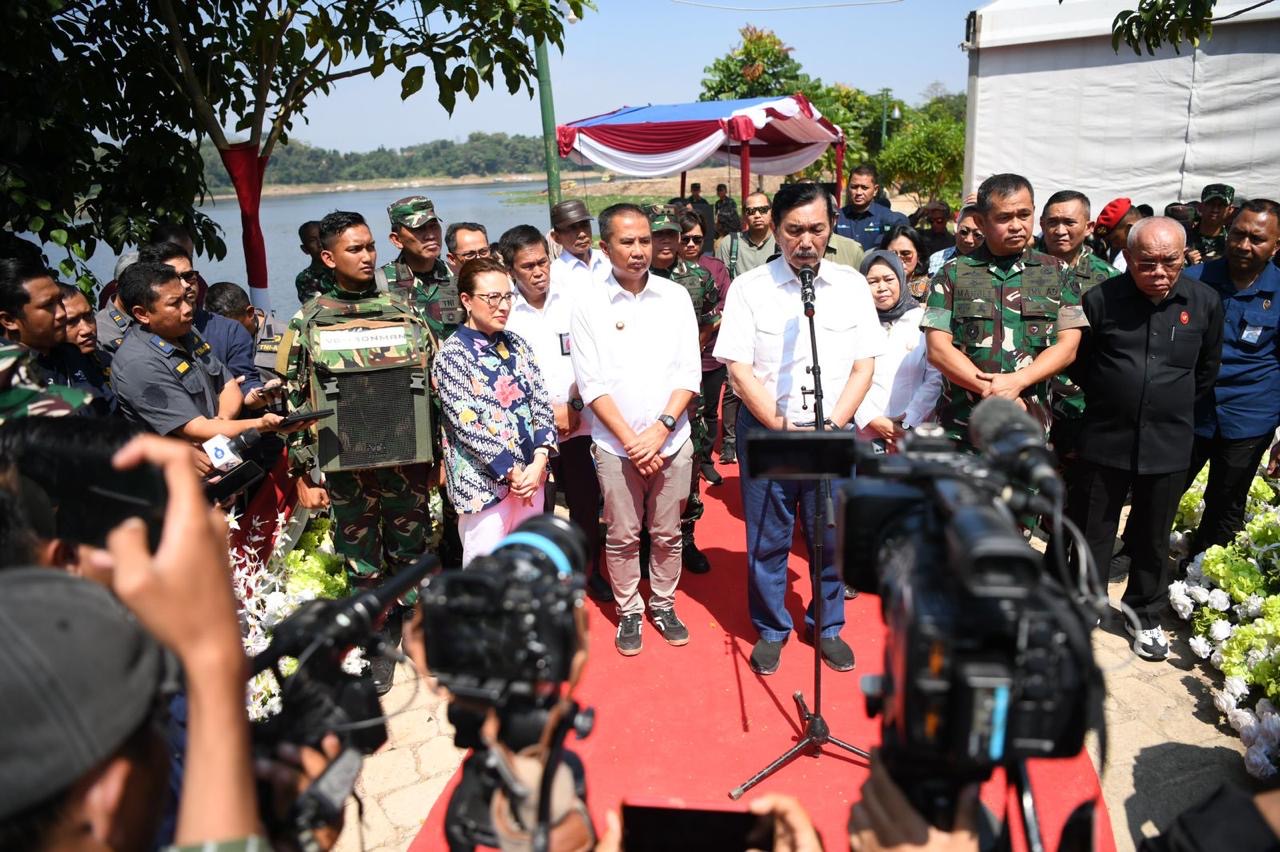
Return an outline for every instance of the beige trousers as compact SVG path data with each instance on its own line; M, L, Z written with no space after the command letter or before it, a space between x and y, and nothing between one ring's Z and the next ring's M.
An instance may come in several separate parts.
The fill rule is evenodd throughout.
M645 607L638 590L641 574L639 551L641 528L647 528L650 539L650 610L671 608L681 572L682 539L680 518L688 498L693 456L691 441L686 441L675 454L666 458L664 468L649 477L642 476L629 458L617 456L595 444L592 449L603 499L606 528L605 545L605 565L620 615L643 613Z

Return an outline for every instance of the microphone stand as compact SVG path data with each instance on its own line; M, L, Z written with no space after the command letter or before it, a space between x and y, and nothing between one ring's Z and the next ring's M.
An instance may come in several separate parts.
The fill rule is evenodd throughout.
M814 653L814 708L810 713L801 690L793 694L799 716L804 725L804 735L790 749L729 793L731 799L738 800L749 790L779 770L811 747L815 757L821 754L822 746L829 744L869 760L869 753L834 736L821 713L822 663L821 643L824 626L823 615L822 577L824 562L824 533L826 528L834 528L835 522L830 480L822 477L819 482L811 534L811 557L810 571L812 603L814 614L813 649ZM814 384L815 431L824 431L826 427L815 320L815 272L811 266L799 269L804 314L808 321L812 355L811 373Z

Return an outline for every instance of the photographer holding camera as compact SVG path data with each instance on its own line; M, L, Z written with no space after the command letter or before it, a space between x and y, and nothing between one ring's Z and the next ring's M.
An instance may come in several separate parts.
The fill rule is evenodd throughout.
M176 835L179 846L241 841L239 848L253 849L258 821L244 699L244 659L221 518L204 500L186 445L143 435L117 452L114 463L122 470L148 463L162 467L169 494L165 530L155 555L149 550L145 523L133 517L114 530L98 559L113 570L114 599L97 585L47 569L17 569L0 574L0 634L9 652L0 663L0 736L5 760L0 766L0 847L145 849L153 839L167 777L168 759L154 714L164 673L160 645L172 651L185 671L190 711L185 774Z

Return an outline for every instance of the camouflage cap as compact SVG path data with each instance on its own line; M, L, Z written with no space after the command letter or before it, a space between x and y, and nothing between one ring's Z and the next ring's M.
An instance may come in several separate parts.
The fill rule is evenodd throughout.
M1235 191L1232 186L1225 184L1211 184L1204 187L1201 196L1201 201L1206 202L1216 198L1222 200L1229 205L1234 201Z
M388 215L393 228L401 226L411 228L417 228L439 219L435 212L433 202L425 196L411 196L394 201L388 208Z
M676 206L669 204L663 205L655 204L644 207L650 223L651 229L655 233L662 230L673 230L678 233L681 229L678 220L681 212Z

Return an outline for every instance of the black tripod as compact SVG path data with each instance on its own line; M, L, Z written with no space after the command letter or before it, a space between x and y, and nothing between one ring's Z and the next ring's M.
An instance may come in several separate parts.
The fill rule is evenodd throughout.
M824 627L821 580L824 561L823 533L826 526L834 526L830 480L823 477L820 481L813 520L810 573L814 622L813 639L814 661L814 708L810 713L801 691L793 693L799 716L804 725L804 735L795 745L743 783L729 792L730 799L738 800L750 789L776 772L809 748L818 756L824 745L831 744L866 759L870 757L867 752L832 735L829 726L821 714L822 666L821 640ZM805 266L799 272L804 313L808 320L813 362L811 372L814 384L813 395L816 431L826 430L821 377L816 336L814 270Z

